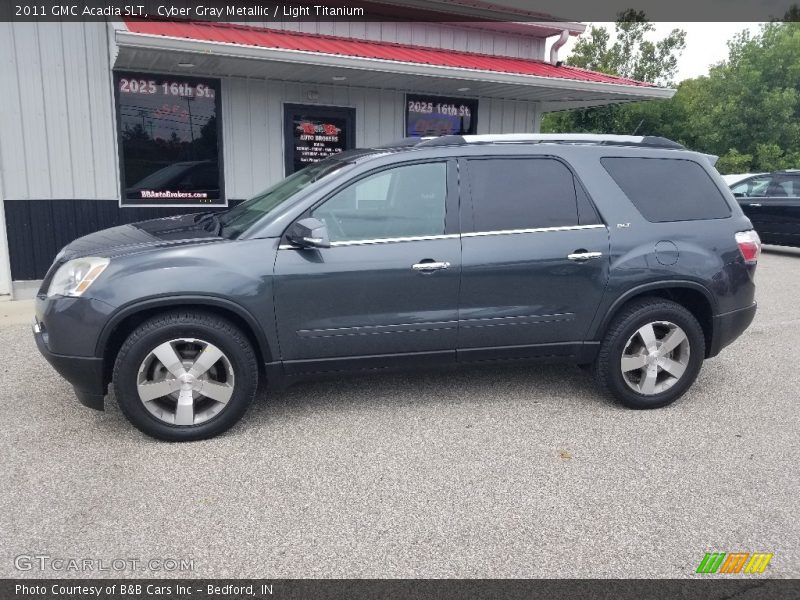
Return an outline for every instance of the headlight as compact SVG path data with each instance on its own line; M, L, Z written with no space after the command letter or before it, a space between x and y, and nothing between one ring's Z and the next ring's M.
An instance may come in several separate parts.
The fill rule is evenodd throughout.
M86 257L68 261L57 270L49 286L47 294L48 297L57 295L77 297L82 295L105 269L111 261L107 258L95 257Z

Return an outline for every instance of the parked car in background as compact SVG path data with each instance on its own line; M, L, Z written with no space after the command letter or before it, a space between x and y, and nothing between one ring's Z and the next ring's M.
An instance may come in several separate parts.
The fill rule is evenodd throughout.
M800 247L800 170L783 170L749 177L731 186L731 190L744 212L750 218L763 243Z
M754 176L764 174L762 173L742 173L740 174L730 174L722 175L722 178L728 186L732 186L737 183L744 180Z
M38 347L54 368L72 383L82 403L101 410L111 382L124 415L144 433L170 441L212 437L233 425L249 407L261 378L272 388L322 373L456 365L473 366L498 361L562 360L591 368L600 386L627 407L642 409L664 407L683 395L696 379L704 360L719 353L748 327L756 313L754 275L760 251L759 239L707 157L667 140L653 137L523 134L458 136L408 141L389 147L344 152L305 168L227 212L158 219L96 232L70 244L57 256L38 293L34 331Z

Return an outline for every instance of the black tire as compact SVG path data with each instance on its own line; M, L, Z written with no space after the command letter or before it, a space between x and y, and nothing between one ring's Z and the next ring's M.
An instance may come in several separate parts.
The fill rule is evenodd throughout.
M123 344L117 356L113 373L113 382L119 406L129 421L142 432L155 438L168 441L188 441L206 439L224 432L240 420L254 399L258 385L258 369L256 356L250 343L242 331L226 320L215 315L192 311L175 311L156 316L144 322L134 330ZM218 413L201 423L189 425L176 425L165 422L152 414L140 398L137 384L140 367L154 349L165 342L181 338L194 338L214 345L223 352L235 375L235 380L230 397Z
M681 305L666 299L649 297L631 302L613 320L608 328L601 344L599 353L594 365L594 375L599 384L624 406L634 409L647 409L663 407L672 403L682 396L696 380L705 356L705 338L702 328L695 317ZM621 362L628 341L640 328L650 323L661 321L673 323L681 328L686 335L689 346L689 354L685 370L672 386L664 391L647 395L635 391L626 381L622 371Z

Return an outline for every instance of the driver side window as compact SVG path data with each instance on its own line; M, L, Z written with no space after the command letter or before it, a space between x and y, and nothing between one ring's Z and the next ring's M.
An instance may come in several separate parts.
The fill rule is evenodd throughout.
M310 214L325 223L331 241L355 241L369 239L439 235L444 234L447 169L446 162L431 163L400 166L371 175L354 183L336 194Z
M752 178L733 186L732 191L733 194L739 197L762 197L766 196L773 178L769 176L764 176L760 177Z

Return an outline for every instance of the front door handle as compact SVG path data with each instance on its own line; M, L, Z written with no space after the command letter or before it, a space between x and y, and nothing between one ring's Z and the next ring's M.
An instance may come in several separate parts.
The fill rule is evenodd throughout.
M446 269L450 267L450 262L428 261L424 261L419 263L412 265L412 269L419 272L431 272L439 270Z
M593 252L582 250L578 250L573 253L568 255L567 258L572 261L583 262L594 259L602 257L603 253L595 251Z
M762 204L760 203L750 203L749 206L752 207L762 207Z

